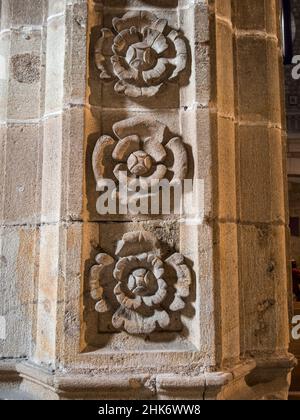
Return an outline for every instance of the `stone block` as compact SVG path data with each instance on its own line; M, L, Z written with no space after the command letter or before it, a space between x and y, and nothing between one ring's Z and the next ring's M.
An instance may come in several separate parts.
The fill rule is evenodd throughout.
M283 183L280 183L278 176L283 169L281 131L276 129L267 129L266 127L242 126L237 129L239 153L240 158L239 169L240 197L239 202L240 218L246 222L285 222L285 199Z
M41 52L41 31L36 31L22 32L12 31L11 36L10 76L8 85L7 118L11 120L15 120L19 122L25 120L34 120L40 117L41 100L40 96L41 84L42 65L40 56Z
M37 229L24 227L1 227L0 255L0 280L2 293L0 298L1 304L0 316L5 320L6 339L0 339L0 357L21 359L30 356L35 347L34 331L36 304L35 288L36 282L36 265L38 257L38 252L39 234Z
M219 270L216 274L216 279L219 283L220 291L221 295L221 315L220 319L222 324L222 359L224 364L229 363L234 364L238 363L240 354L240 317L239 310L240 306L239 297L239 283L238 260L238 233L236 224L232 223L220 223L218 227L219 239L219 245L218 264Z
M250 2L240 1L236 0L238 1L234 1L235 23L236 27L240 30L258 30L262 31L266 30L266 18L267 14L265 13L266 3L273 3L273 1L267 0L254 0Z
M7 128L5 151L4 182L4 190L5 196L2 223L13 224L35 223L39 221L40 213L41 189L41 131L39 125L33 124L31 125L14 125Z
M226 22L217 20L216 27L216 42L217 58L216 67L217 65L216 82L218 110L221 114L232 117L234 114L235 101L234 94L234 83L233 78L234 74L233 63L233 39L231 26Z
M264 225L258 226L239 226L239 257L240 281L241 316L241 325L243 325L242 352L247 351L253 354L284 351L289 341L289 332L287 326L288 321L287 308L288 296L287 283L282 284L281 280L287 276L286 265L286 235L284 226L276 226Z
M46 70L45 113L53 113L58 112L63 108L64 90L65 58L66 51L65 46L65 15L57 15L48 21L47 38L47 57ZM59 46L58 48L52 48L53 44Z
M222 18L226 18L231 19L232 14L232 10L231 1L229 0L216 0L215 5L216 10L216 14L221 16Z
M267 41L264 37L258 37L246 35L244 36L237 36L235 44L238 76L235 87L237 94L237 105L239 108L240 119L247 121L266 121L270 118L268 91L268 82L269 74L264 70L268 68Z
M218 120L218 141L217 145L218 155L218 190L219 194L218 207L218 216L220 219L231 220L231 221L236 219L237 211L237 204L236 189L237 185L236 174L236 151L235 126L233 121L227 118L219 117Z
M42 25L44 17L45 9L45 2L42 0L36 0L34 3L30 0L24 0L21 2L18 0L3 0L1 3L1 30L9 29L13 27L35 26Z
M8 90L9 70L9 58L11 42L11 34L8 32L0 33L0 89L1 93L0 100L0 122L6 121L7 115Z

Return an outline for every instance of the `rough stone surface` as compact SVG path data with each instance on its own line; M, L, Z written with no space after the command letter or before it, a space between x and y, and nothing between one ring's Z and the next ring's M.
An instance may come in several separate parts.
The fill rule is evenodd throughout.
M31 54L23 54L19 55L11 57L12 69L12 75L19 83L23 83L32 84L39 81L40 75L40 58Z

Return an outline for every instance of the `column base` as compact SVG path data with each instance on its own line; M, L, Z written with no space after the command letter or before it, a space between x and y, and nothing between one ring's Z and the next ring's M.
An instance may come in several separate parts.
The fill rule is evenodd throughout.
M291 372L295 364L294 356L284 358L262 359L258 361L250 360L224 372L210 372L195 376L186 376L167 374L162 374L154 376L146 375L126 375L110 376L92 373L86 374L75 372L53 372L28 362L21 363L17 365L19 391L33 399L48 400L176 400L180 399L187 400L286 400L288 396Z

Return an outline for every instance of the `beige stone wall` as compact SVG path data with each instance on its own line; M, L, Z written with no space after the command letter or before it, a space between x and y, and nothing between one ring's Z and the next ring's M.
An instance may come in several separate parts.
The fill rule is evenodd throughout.
M278 39L280 32L279 22L275 19L274 10L276 2L256 2L257 12L261 16L258 20L247 6L238 5L236 25L237 29L236 46L236 54L238 73L236 104L238 108L237 147L239 158L238 176L239 182L238 205L238 216L240 221L239 234L240 278L242 288L244 312L242 316L245 334L242 346L246 352L264 354L264 352L284 352L288 341L288 333L286 329L287 299L289 291L284 283L278 288L278 279L287 278L286 258L286 237L287 233L285 155L285 124L282 116L283 106L280 46ZM260 12L264 6L267 11L263 18ZM273 327L279 332L276 336L272 333Z
M0 81L1 91L0 120L1 140L1 196L0 207L1 229L1 290L1 316L5 317L7 338L0 346L0 356L8 358L27 358L34 347L34 330L36 290L38 267L39 228L41 213L41 183L43 134L41 122L44 111L44 60L42 47L45 37L43 25L46 14L41 0L34 5L30 0L22 3L16 1L1 1L1 26L0 39L1 73Z
M1 62L1 118L1 199L0 203L1 225L1 282L3 292L1 296L1 316L5 318L6 330L6 339L0 341L0 356L6 372L6 360L12 362L32 358L37 352L41 341L45 340L44 336L50 335L46 364L51 363L51 354L55 353L51 345L55 346L57 299L57 275L62 276L65 270L57 252L60 248L60 232L67 231L81 219L82 206L84 113L86 74L85 57L86 45L85 2L3 0L1 4L1 25L0 40ZM76 165L70 163L73 155ZM43 293L43 283L47 290ZM7 377L15 378L13 373Z

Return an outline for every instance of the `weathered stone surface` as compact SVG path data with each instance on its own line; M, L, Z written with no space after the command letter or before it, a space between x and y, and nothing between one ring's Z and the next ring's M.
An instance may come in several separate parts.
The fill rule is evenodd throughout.
M165 330L171 323L170 312L180 312L186 307L183 299L189 297L192 280L190 271L186 264L183 256L176 252L163 262L160 248L152 233L139 231L125 234L122 240L118 242L115 253L117 261L106 254L99 254L96 258L98 265L92 267L90 277L91 296L97 301L96 310L101 313L110 312L110 306L103 296L105 292L101 284L105 279L106 284L113 285L114 298L117 302L110 302L113 307L120 304L112 317L112 325L116 330L124 329L131 334L150 334L158 328ZM104 274L103 270L108 266L113 270L110 282L108 279L109 273ZM172 272L175 279L169 278ZM172 285L170 280L176 280Z
M122 202L122 195L121 188L126 188L126 193L136 192L136 182L146 194L148 189L153 188L164 180L169 180L171 185L178 183L182 183L188 173L188 157L185 145L179 137L172 137L168 132L168 127L159 121L149 117L144 116L140 117L134 117L114 124L113 130L117 140L107 135L102 136L97 142L93 154L93 169L96 182L97 190L101 191L113 181L120 185L115 187L111 194L117 195ZM98 204L104 202L101 197L97 206L97 210L100 215L104 213Z
M109 81L117 79L114 89L118 93L134 98L155 96L165 83L176 79L181 72L186 69L188 54L186 42L178 31L172 29L167 31L168 23L166 19L159 19L152 13L148 11L135 12L130 10L121 18L113 18L112 23L115 33L110 29L105 28L101 30L101 36L98 40L95 47L95 62L100 74L100 79Z
M40 62L40 58L31 54L25 53L27 54L20 54L16 55L11 58L12 70L12 74L13 78L17 80L20 83L32 84L39 81L40 75L40 68L41 64Z

